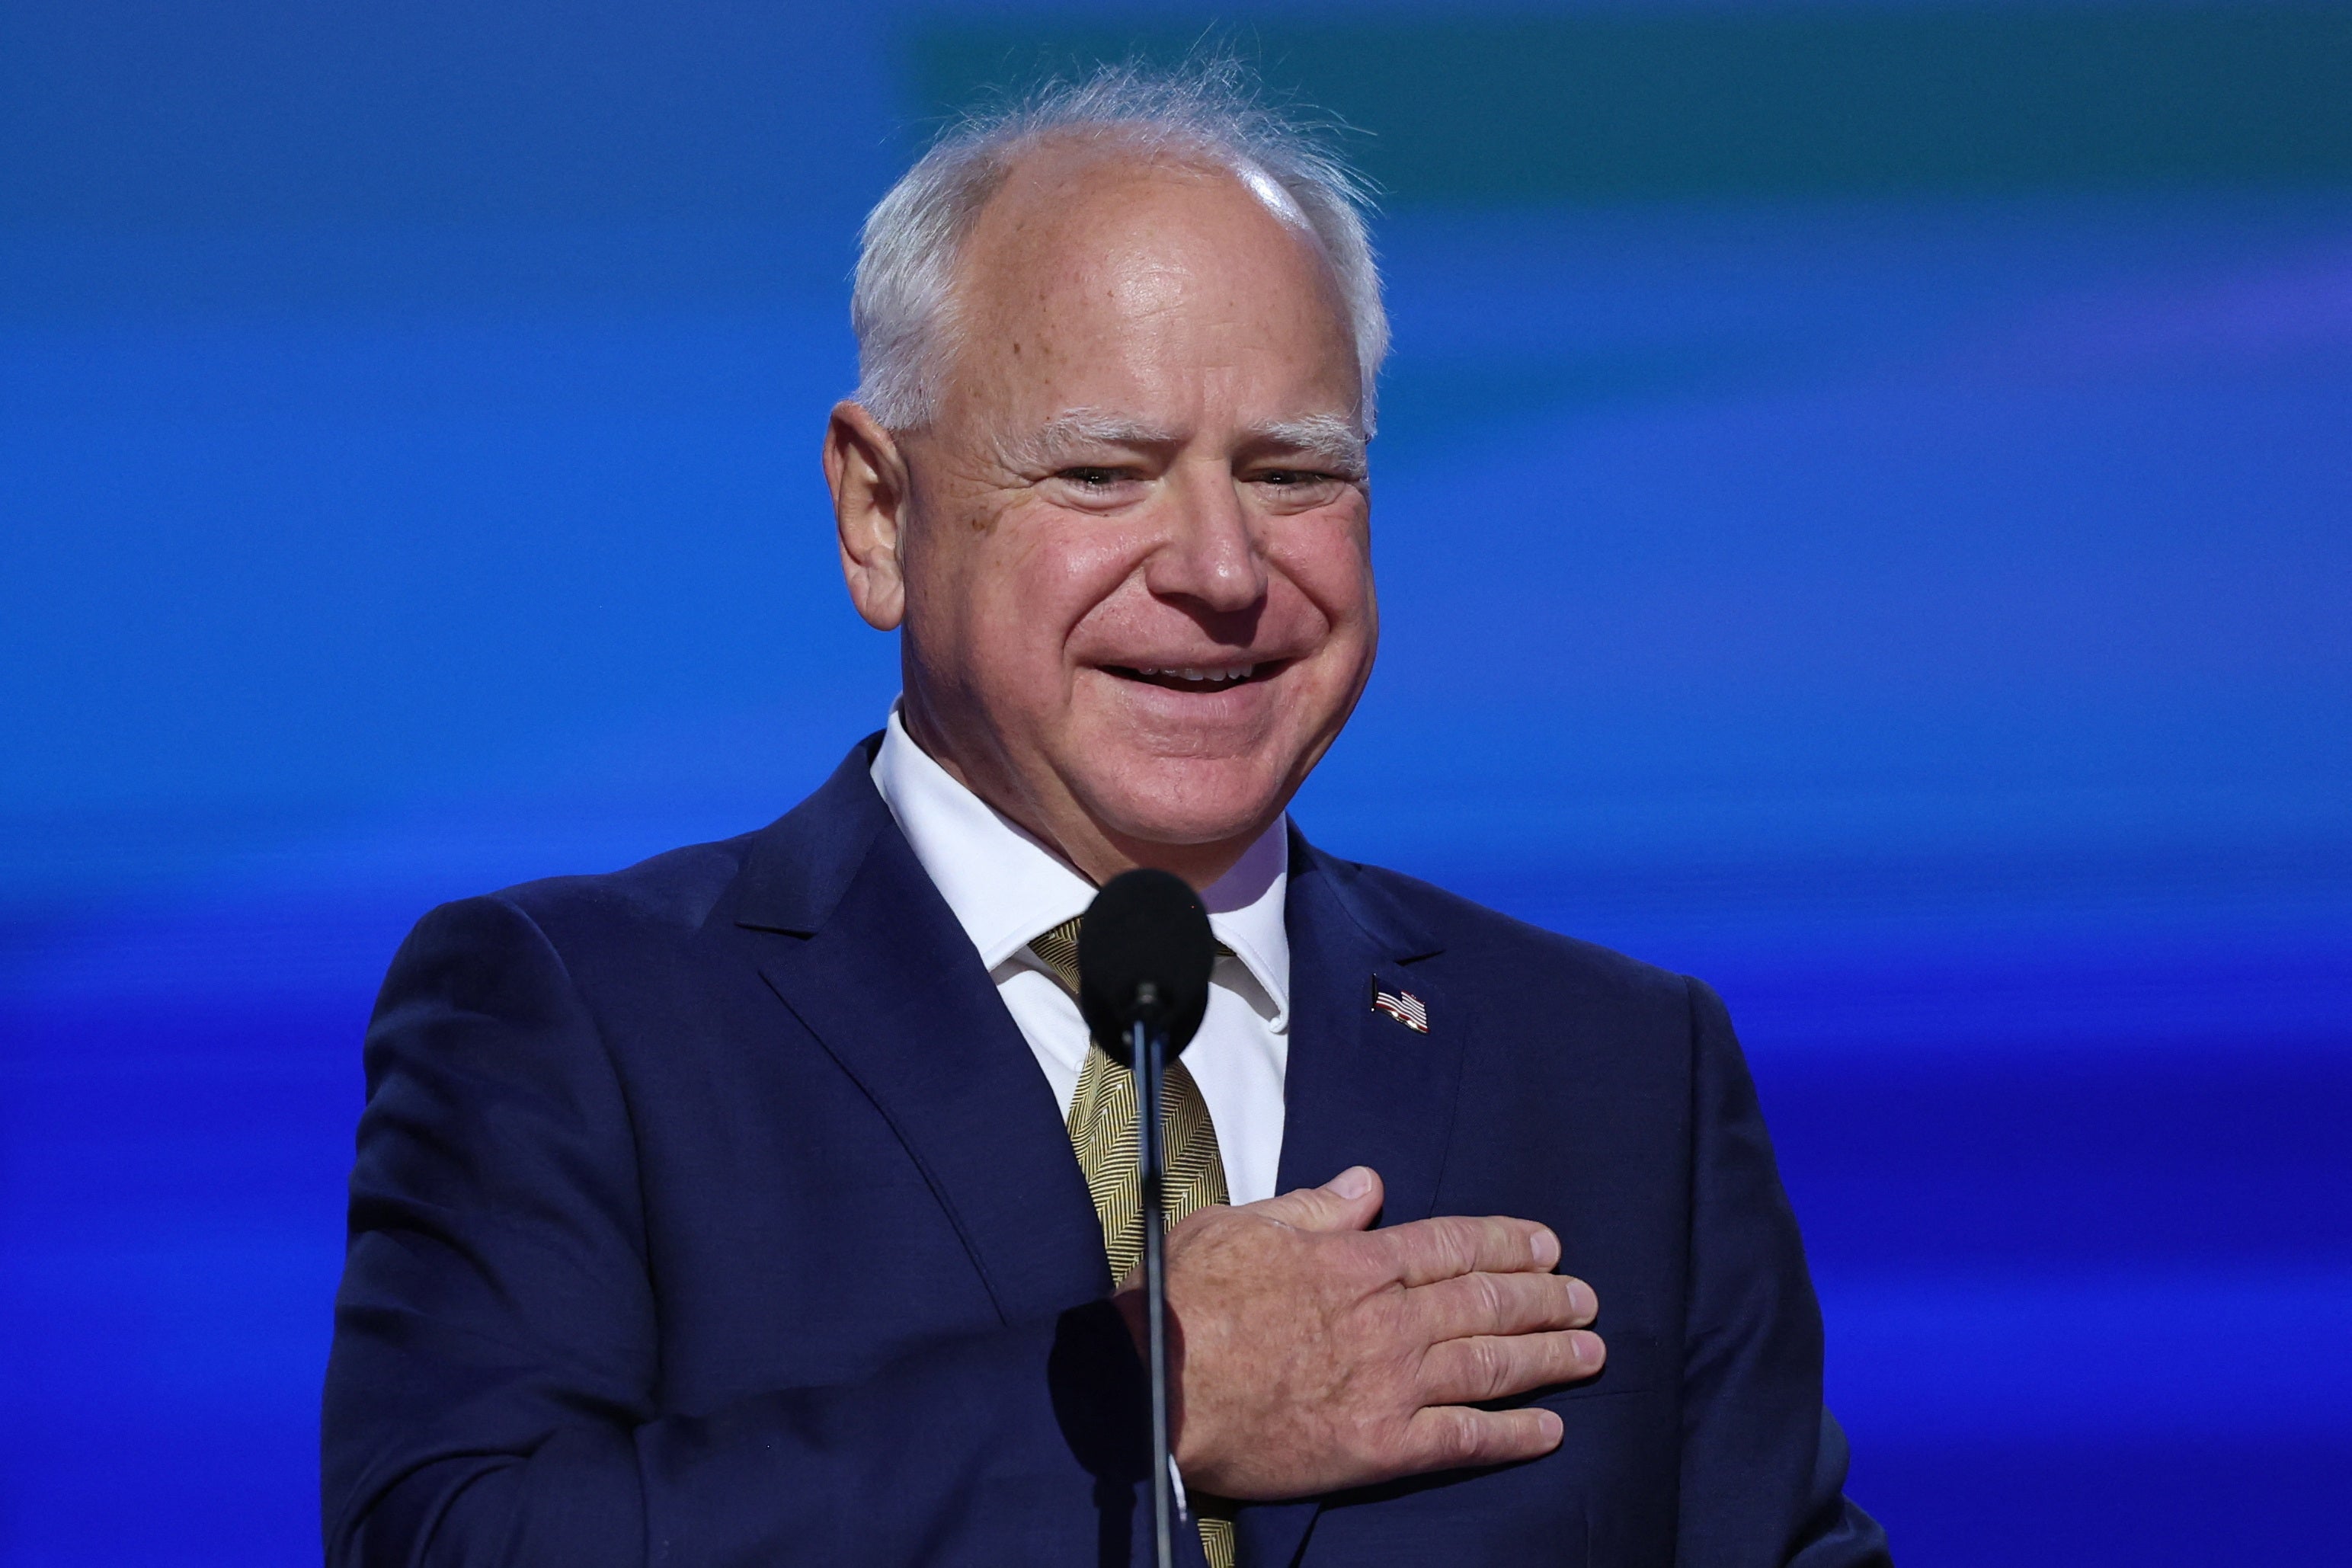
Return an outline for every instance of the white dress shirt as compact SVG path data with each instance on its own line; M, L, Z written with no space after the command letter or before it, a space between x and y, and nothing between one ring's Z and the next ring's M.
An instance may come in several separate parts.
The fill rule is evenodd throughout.
M895 704L870 775L922 866L973 943L1066 1116L1090 1042L1076 1003L1028 947L1033 939L1087 910L1097 889L1062 858L953 778L907 735ZM1282 1137L1288 1017L1288 951L1286 926L1287 819L1276 821L1202 897L1214 934L1234 955L1216 960L1204 1022L1183 1057L1212 1114L1232 1202L1241 1204L1269 1197L1275 1190Z

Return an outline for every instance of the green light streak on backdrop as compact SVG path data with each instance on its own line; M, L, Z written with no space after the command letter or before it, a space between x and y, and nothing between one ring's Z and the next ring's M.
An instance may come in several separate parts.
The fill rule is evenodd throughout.
M2144 5L2057 11L2007 7L1552 16L1502 18L1295 20L1212 32L1216 44L1255 63L1277 96L1313 105L1363 132L1349 149L1394 201L1525 201L1757 195L1875 195L2339 184L2352 182L2352 7ZM929 122L999 90L1111 59L1179 59L1204 36L1156 18L1135 26L1032 19L918 25L898 46L916 108Z

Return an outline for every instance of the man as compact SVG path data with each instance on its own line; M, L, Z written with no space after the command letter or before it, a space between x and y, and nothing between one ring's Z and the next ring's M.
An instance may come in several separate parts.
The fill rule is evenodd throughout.
M1843 1500L1843 1445L1821 1408L1819 1319L1748 1079L1721 1007L1704 988L1309 847L1285 810L1363 690L1376 642L1365 453L1385 328L1352 186L1307 144L1204 76L1163 82L1109 73L935 148L868 220L855 301L863 379L824 445L850 595L867 622L901 634L903 700L820 792L769 829L605 876L538 884L434 911L396 957L375 1018L324 1432L327 1553L334 1563L1097 1563L1138 1562L1150 1527L1133 1293L1117 1291L1139 1237L1124 1072L1088 1043L1068 988L1073 927L1100 881L1137 865L1172 870L1200 889L1222 946L1207 1021L1171 1084L1172 1133L1188 1173L1167 1255L1180 1355L1176 1459L1203 1517L1192 1563L1845 1564L1885 1561L1876 1528Z

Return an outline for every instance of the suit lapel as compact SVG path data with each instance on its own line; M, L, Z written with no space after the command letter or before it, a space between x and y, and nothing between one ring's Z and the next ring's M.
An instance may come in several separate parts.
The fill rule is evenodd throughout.
M1368 1164L1381 1174L1386 1194L1381 1223L1397 1225L1432 1213L1452 1131L1461 1065L1470 1025L1467 1008L1435 987L1429 971L1413 967L1443 946L1410 913L1357 879L1357 868L1317 852L1294 832L1286 916L1291 952L1292 1027L1286 1076L1285 1131L1276 1190L1318 1185L1350 1164ZM1282 1568L1295 1561L1321 1504L1311 1500L1244 1508L1236 1521L1243 1562ZM1411 994L1426 1007L1430 1031L1419 1034L1372 1005L1376 991Z
M1451 1131L1460 1068L1470 1019L1418 964L1441 946L1401 909L1356 880L1354 868L1323 856L1294 835L1286 921L1292 953L1293 1024L1286 1078L1286 1113L1278 1190L1318 1185L1350 1164L1369 1164L1380 1173L1387 1188L1382 1224L1412 1221L1431 1214ZM1418 1033L1372 1005L1378 991L1414 996L1428 1010L1429 1032Z
M1002 1318L1009 1323L1050 1315L1109 1289L1098 1225L1051 1089L961 926L929 881L870 782L870 741L810 800L763 835L744 877L736 923L776 934L763 941L760 969L772 989L872 1100L914 1159L958 1231Z

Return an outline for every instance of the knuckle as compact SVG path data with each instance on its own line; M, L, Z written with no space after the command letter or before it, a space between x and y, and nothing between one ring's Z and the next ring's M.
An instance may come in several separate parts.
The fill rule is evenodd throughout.
M1474 1382L1473 1386L1480 1390L1482 1398L1496 1398L1508 1392L1512 1370L1511 1361L1500 1340L1486 1338L1468 1342L1469 1370Z
M1465 1410L1448 1410L1438 1425L1433 1447L1437 1458L1453 1464L1465 1463L1478 1457L1481 1446L1473 1414Z
M1413 1273L1423 1252L1421 1237L1409 1233L1409 1226L1349 1236L1347 1239L1358 1243L1354 1252L1363 1267L1389 1279L1402 1279Z
M1423 1257L1432 1273L1456 1274L1467 1271L1467 1257L1474 1249L1463 1234L1461 1223L1451 1218L1432 1222L1432 1228L1422 1237Z
M1357 1238L1347 1236L1308 1232L1296 1233L1294 1244L1307 1265L1336 1277L1350 1276L1364 1270L1372 1255Z
M1401 1296L1404 1289L1399 1278L1399 1271L1380 1257L1351 1251L1334 1256L1331 1266L1331 1279L1353 1296L1379 1300L1393 1295Z

